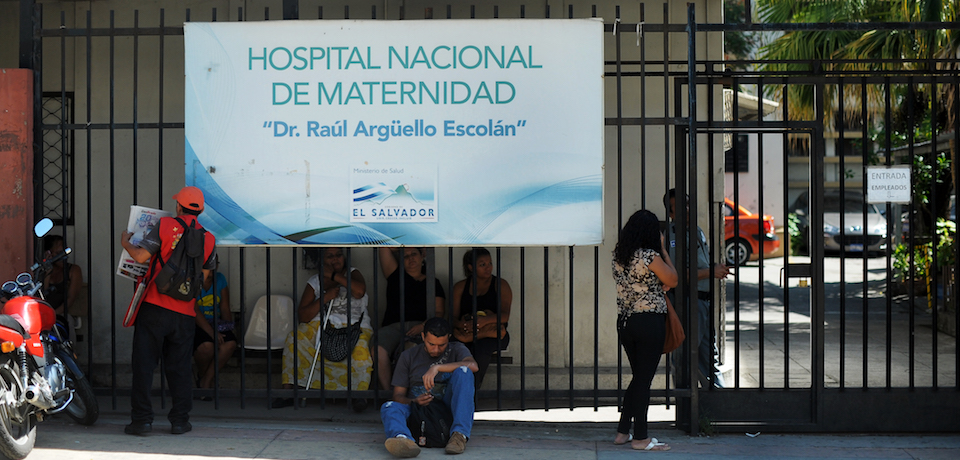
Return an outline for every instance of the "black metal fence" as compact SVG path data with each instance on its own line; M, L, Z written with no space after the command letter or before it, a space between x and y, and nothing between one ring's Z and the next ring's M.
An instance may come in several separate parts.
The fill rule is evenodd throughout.
M677 425L696 432L705 420L724 430L760 425L783 430L954 430L958 423L958 346L954 273L960 256L956 245L936 254L954 255L946 264L927 264L922 247L947 244L947 234L903 233L904 222L912 229L936 227L932 216L910 210L902 222L898 206L883 205L884 225L869 222L871 205L861 199L859 213L841 213L836 226L825 215L828 191L867 193L866 166L906 163L924 170L944 162L935 153L954 150L960 139L957 111L958 59L939 60L925 70L878 70L805 61L789 71L774 71L733 69L712 46L724 31L781 31L797 29L956 29L958 24L721 24L698 3L683 10L671 3L569 5L561 12L546 5L417 5L417 18L605 17L606 79L606 243L600 247L493 248L495 274L514 285L509 350L498 352L480 395L482 409L526 409L616 405L629 374L616 343L609 258L620 222L635 209L646 208L665 216L660 197L674 185L693 197L676 221L682 230L694 216L710 242L711 260L723 261L731 241L748 240L747 216L723 217L723 196L773 218L782 231L779 241L785 256L767 254L760 245L751 262L733 264L734 275L711 285L708 342L717 345L726 388L697 383L698 347L683 346L674 365L668 358L654 383L657 402L677 406ZM183 182L182 22L290 19L412 19L414 6L384 12L377 2L364 6L285 1L259 11L96 11L72 4L64 11L37 7L31 17L34 29L20 49L33 49L31 64L37 71L37 108L46 94L63 102L56 121L38 120L38 156L60 151L62 175L46 173L41 187L60 186L61 205L68 239L83 258L89 285L85 361L97 388L119 398L129 386L123 371L129 332L116 323L133 288L112 274L119 255L115 241L131 203L163 208ZM224 266L238 296L238 319L244 324L256 299L263 295L286 295L298 302L306 278L302 248L223 248ZM274 396L383 399L384 391L279 390L279 354L241 349L218 377L214 402L266 407ZM898 121L893 106L900 91L933 93L952 88L954 99L907 111L908 121L929 119L935 135L926 147L912 138L896 143L891 129L878 138L871 131ZM695 289L695 233L677 243L681 274L677 306L692 339L701 335ZM360 267L370 284L372 323L379 324L383 288L375 248L350 248L347 265ZM451 294L463 248L434 248L427 254L431 271ZM747 172L722 172L727 135L747 135ZM792 120L790 87L811 91L816 118ZM842 231L828 237L827 227L883 226L882 238L871 240ZM807 192L806 224L791 224L795 199ZM931 187L928 197L933 209L949 199L950 188ZM763 113L764 97L782 94L774 113ZM954 112L949 126L940 120L946 106ZM798 244L807 246L807 255L790 255ZM824 112L836 113L836 124L824 119ZM956 184L960 167L948 171ZM759 115L747 116L755 102ZM724 89L730 94L725 112Z

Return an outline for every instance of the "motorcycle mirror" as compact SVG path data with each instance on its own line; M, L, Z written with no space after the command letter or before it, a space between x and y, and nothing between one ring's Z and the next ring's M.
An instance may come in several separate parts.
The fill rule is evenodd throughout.
M53 229L54 225L53 221L49 218L43 218L35 225L34 232L37 237L41 237L47 234L51 230Z

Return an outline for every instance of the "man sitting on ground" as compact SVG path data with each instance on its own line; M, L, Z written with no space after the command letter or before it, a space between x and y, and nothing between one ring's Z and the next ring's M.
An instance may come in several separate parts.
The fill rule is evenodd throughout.
M416 457L421 451L407 426L411 404L428 405L435 399L440 399L452 410L453 418L449 440L444 451L449 454L459 454L463 452L472 430L474 409L474 373L478 371L478 365L465 346L459 342L450 342L452 327L444 318L434 317L425 321L421 335L424 342L403 352L399 358L392 380L393 390L393 400L385 403L380 410L386 436L385 448L394 456L402 458Z

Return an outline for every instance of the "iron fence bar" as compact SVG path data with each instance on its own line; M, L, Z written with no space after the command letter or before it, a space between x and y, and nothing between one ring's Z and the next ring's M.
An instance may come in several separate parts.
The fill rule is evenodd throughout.
M621 229L623 224L623 181L622 177L623 145L622 133L624 124L623 119L622 64L621 66L622 48L621 34L614 34L616 57L616 69L615 76L617 100L616 107L617 115L612 124L605 121L606 125L615 124L617 136L617 167L616 171L617 201L617 230ZM619 393L623 388L623 355L618 332L617 347L617 367L618 371L617 386L618 393L617 406L621 408L622 398ZM621 15L620 4L615 9L616 21L620 21ZM641 131L645 125L645 121L641 117L640 121ZM641 98L641 107L645 106L645 99ZM641 83L641 96L643 93L643 83ZM643 53L640 58L643 60ZM640 148L643 149L643 143Z
M271 268L271 249L268 245L264 251L265 286L265 290L267 298L266 303L266 358L267 366L266 373L267 377L266 382L266 406L268 410L272 409L271 399L272 381L272 358L273 352L272 343L272 311L273 307L272 303ZM296 395L297 387L295 384L294 389L294 407L296 407ZM297 317L294 315L294 330L296 330L297 321ZM296 352L296 342L294 342L294 352Z
M802 31L872 31L891 30L895 31L904 30L912 31L929 30L955 30L960 29L960 22L942 22L919 21L915 22L843 22L809 23L798 22L794 23L701 23L696 25L699 31L710 32L741 31L745 32Z
M869 370L868 352L869 348L868 343L869 317L869 304L866 294L862 300L862 338L861 353L862 381L861 386L863 390L869 388L869 378L868 374ZM861 79L861 108L866 114L867 100L867 80ZM864 160L868 157L867 143L863 141L862 146ZM889 111L885 111L885 122L890 123ZM863 139L867 139L866 135L867 131L866 123L863 128Z
M916 339L913 333L908 335L909 351L908 385L911 389L914 388L915 380ZM915 98L913 84L907 84L907 95L908 99L911 103L907 104L907 126L914 127L915 120L914 105L912 102ZM913 168L913 161L915 153L914 148L914 129L909 129L907 134L908 136L908 151L911 162L910 167ZM914 312L915 306L913 292L910 292L910 313L908 323L909 331L914 331L915 327L915 317ZM909 214L911 232L910 258L913 259L914 253L912 241L917 228L914 224L913 219L913 208ZM910 274L910 286L912 289L915 277L913 273ZM909 267L913 270L913 261L912 259ZM912 195L913 190L911 190L911 199Z
M763 243L761 240L759 253L761 254L760 267L759 271L760 275L760 281L758 284L758 322L759 384L760 388L766 388L766 370L764 365L766 356L764 295L763 268L762 261ZM758 231L762 232L763 224L763 180L764 174L760 173L758 179L758 196L759 200ZM758 159L759 167L762 172L763 158L763 150L762 133L757 133ZM763 93L763 80L761 78L757 80L757 94L762 97ZM763 110L762 105L758 107L758 122L762 125ZM787 388L789 384L789 378L784 383L784 388ZM784 324L784 329L789 330L789 322ZM739 211L734 214L739 216ZM783 359L788 360L787 355Z
M846 243L845 239L846 235L846 176L844 144L846 120L844 113L844 104L839 102L837 118L841 126L838 130L837 155L839 159L840 179L839 183L841 210L839 214L840 222L840 273L839 322L840 326L839 337L840 342L839 351L839 385L840 389L845 389L845 360L846 350L845 346L846 320L846 262L845 253ZM844 101L844 86L842 82L837 87L837 101ZM864 255L866 250L867 224L863 221ZM867 285L867 280L865 276L863 280L864 297L866 297ZM861 260L866 268L866 259L865 257ZM867 215L864 211L864 221ZM866 199L864 199L864 207L866 204Z
M501 250L498 245L495 250L497 261L496 265L497 281L497 300L497 330L500 331L503 326L502 310L503 308L502 300L503 284L501 266ZM497 345L497 351L496 355L497 363L497 409L502 410L502 362L502 354L503 348L502 343L502 339L499 333L496 335Z
M696 125L698 105L698 87L695 83L696 79L696 35L698 28L695 15L696 7L695 3L689 3L687 7L688 75L688 110L689 124L687 130L689 138L688 165L687 170L691 200L690 200L688 230L686 234L693 248L694 238L699 238L699 230L696 236L693 230L698 228L695 220L698 215L698 156L699 152ZM699 387L695 378L699 357L699 300L695 302L692 293L697 290L697 255L695 251L689 251L689 288L686 301L690 328L695 341L691 341L689 360L691 396L689 406L689 417L688 421L691 434L700 433L699 418ZM708 196L713 194L710 190Z
M239 250L239 278L241 281L239 289L240 309L240 317L241 321L245 321L246 317L246 296L245 287L246 283L241 280L245 280L245 255L248 248L242 247ZM246 408L246 347L243 343L239 348L240 354L240 389L239 393L241 410ZM244 327L244 337L238 337L239 340L245 341L246 331Z
M139 52L139 37L138 33L139 23L139 10L134 10L133 54L132 67L133 65L132 112L133 123L132 151L134 170L138 170L137 166L138 162L138 104ZM134 173L132 186L133 192L133 203L137 203L138 189L138 175Z
M110 123L67 123L62 125L65 129L74 130L88 129L93 131L102 130L108 130L112 129L117 130L152 129L160 129L164 128L183 129L186 125L182 122L154 123ZM39 127L43 129L55 129L61 127L61 124L40 124Z
M683 142L681 130L674 128L674 134L677 146L674 182L674 188L685 195L682 199L678 192L675 199L675 210L679 207L681 202L686 205L685 188L681 176ZM686 355L684 351L688 345L684 345L670 354L673 359L666 361L666 374L671 375L671 361L675 364L675 386L680 387L682 382L687 382L687 376L684 370ZM668 126L664 126L664 188L664 196L670 190L670 134ZM689 318L689 314L683 310L684 305L680 304L685 287L682 257L678 256L674 262L680 283L674 297L677 301L676 310L683 313L683 318ZM676 126L682 126L689 123L688 119L682 117L681 94L681 85L679 79L674 79L674 117L677 121ZM669 50L667 40L663 40L662 53L663 95L670 94L669 88L671 75L668 64ZM679 232L675 230L674 237L678 245L674 255L685 254L686 243L684 239L679 237ZM663 24L667 24L669 16L669 3L663 2L662 11ZM672 220L674 228L687 229L675 218L671 219L667 210L666 220L669 226ZM664 96L663 115L668 118L671 109L668 98ZM676 418L679 425L682 420L679 413ZM676 217L685 213L675 212Z
M84 29L66 28L64 29L56 28L40 29L41 37L67 36L65 37L84 37L88 35L95 37L107 37L116 35L123 36L131 36L137 33L142 36L183 35L183 26L174 26L166 27L161 24L159 27L146 27L137 29L136 27L121 27L112 29L108 28L91 28L89 35Z
M933 299L933 303L928 303L932 308L931 369L932 387L935 389L939 387L938 377L939 371L938 348L939 326L938 328L939 302L937 290L939 267L938 255L940 238L937 230L938 216L934 214L932 225L933 230L931 248L933 252L932 260L928 269L928 284L927 299ZM931 80L930 101L930 115L931 137L933 144L928 160L930 164L933 177L931 179L931 189L933 189L939 181L939 172L937 166L938 153L936 146L937 132L938 98L936 97L938 84L935 76ZM938 193L931 193L931 205L932 209L938 209ZM887 309L892 317L892 300L887 295ZM892 164L889 151L886 160L887 165ZM890 327L888 318L888 330ZM888 215L890 215L888 204ZM910 331L913 336L914 331Z
M954 315L954 331L960 331L960 294L959 290L957 286L957 281L960 276L960 244L953 244L954 255L953 274L953 292L952 299ZM954 389L960 389L960 334L954 333ZM953 138L954 160L957 156L956 153L960 146L960 104L954 103L953 126L954 140ZM953 77L953 92L955 95L960 94L960 74ZM954 174L954 184L960 184L960 168L955 165L952 169ZM954 211L956 204L956 196L954 199ZM955 231L954 237L955 239L959 236Z
M569 383L570 397L569 401L570 409L573 410L574 406L573 394L574 386L575 350L575 344L574 333L575 335L574 320L575 315L574 308L575 304L574 289L574 246L568 246L568 258L569 262L568 275L569 308L568 331L569 336L568 341L569 362L568 366L569 370Z
M526 344L525 299L526 284L525 281L525 247L520 247L520 319L520 391L519 395L520 399L520 410L526 410Z
M165 17L165 9L161 8L160 11L159 23L161 32L159 36L159 46L158 97L158 164L162 166L164 155L164 123L164 98L165 44L165 35L164 31ZM158 180L158 196L163 198L163 167L157 168ZM186 22L190 22L190 9L186 9ZM182 29L179 34L182 36Z
M373 356L373 370L371 378L371 383L379 389L380 384L379 375L380 356L379 349L379 334L374 334L372 338L372 344L370 349ZM380 275L378 248L371 248L373 275L372 273L373 293L373 305L379 305L379 291L378 287ZM372 310L372 326L378 331L380 327L379 308L374 307ZM374 407L380 407L380 391L374 391ZM390 391L390 388L382 388L382 390Z
M813 276L811 286L811 377L811 420L820 425L823 411L824 368L825 364L822 359L824 350L824 305L825 301L824 276L824 238L813 238L814 243L811 249L811 272ZM825 97L825 85L821 83L815 87L814 109L817 117L818 130L811 140L811 184L810 195L816 197L816 205L814 209L823 209L823 188L825 147L823 138ZM823 215L820 211L812 213L811 231L823 231Z
M892 313L889 303L885 311L886 345L885 352L886 388L890 389L892 386L892 335L891 337L892 327L891 319ZM885 104L885 118L886 126L892 126L891 119L892 92L890 83L886 82L884 86L885 90L884 102ZM886 128L886 141L885 145L886 159L886 164L890 165L890 156L892 145L891 130Z
M789 261L792 254L790 225L788 216L789 204L789 197L787 193L783 193L783 220L786 230L782 244L784 261L783 290L783 300L784 304L783 321L785 325L789 324L790 312L790 283L791 265ZM781 156L782 164L786 166L782 167L782 184L789 184L789 173L788 162L790 141L788 132L782 132L781 137L781 145L782 151ZM788 92L784 86L782 93L783 97L781 103L783 120L789 120L789 101ZM785 327L783 332L784 350L785 356L789 357L791 353L789 329ZM783 375L784 381L788 382L786 388L789 388L790 365L791 359L785 359Z
M599 246L594 246L594 277L593 281L594 291L594 341L593 345L594 349L594 408L595 412L599 407L599 321L600 317L599 306L600 305L599 298Z
M639 83L640 101L640 119L645 121L647 117L646 104L646 85L647 81L646 72L646 52L646 44L644 34L640 33L638 39L641 66L640 67L640 79ZM639 140L640 146L640 167L641 177L640 181L641 199L641 208L647 208L646 193L647 188L646 173L646 123L641 123L640 128ZM645 3L640 3L639 8L640 23L645 23ZM622 114L618 116L619 124L623 124ZM618 40L618 62L620 62L620 57L619 52L620 46ZM618 216L618 229L623 216ZM618 91L618 100L623 96ZM617 70L622 71L619 65Z
M717 337L715 331L716 317L715 312L718 305L717 298L717 279L713 275L711 270L709 293L710 297L709 303L707 340L710 344L709 372L706 376L706 391L713 391L716 383L714 368L715 364L715 358L714 351L719 349L716 344ZM718 232L717 227L717 210L722 211L722 206L716 207L717 199L715 195L716 179L714 174L707 174L708 204L708 241L711 243L709 247L709 259L711 264L715 264L718 247L715 236ZM711 172L715 170L715 159L713 154L715 147L715 135L707 134L706 139L707 149L707 170ZM708 120L713 118L715 108L714 101L715 93L713 83L705 86L706 94L706 111ZM698 284L698 295L697 306L699 311L699 281ZM725 247L721 245L721 250L721 254L725 254ZM699 331L700 335L704 335L705 331ZM695 89L699 87L694 85L690 88Z
M549 302L549 247L544 247L544 262L543 266L544 294L543 308L544 324L544 397L544 408L548 411L550 407L549 398L549 374L550 364L549 357L550 341Z
M740 383L741 355L740 302L741 298L740 287L741 274L738 265L734 275L733 299L734 311L734 380L734 388L740 388ZM734 122L739 122L739 91L740 83L738 79L734 77L734 83L732 86L732 118ZM733 174L733 195L739 204L740 190L740 174ZM739 214L738 210L734 210L734 224L735 232L739 232ZM734 136L734 146L737 141L737 136ZM734 150L736 153L737 149L735 146Z

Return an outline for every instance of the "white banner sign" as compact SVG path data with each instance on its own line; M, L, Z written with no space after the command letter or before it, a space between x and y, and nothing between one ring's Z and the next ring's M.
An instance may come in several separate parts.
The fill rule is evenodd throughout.
M203 189L207 207L200 220L224 245L365 244L398 244L418 246L488 245L594 245L602 242L603 104L602 20L523 20L327 21L293 21L190 23L184 25L186 89L185 93L186 183Z

